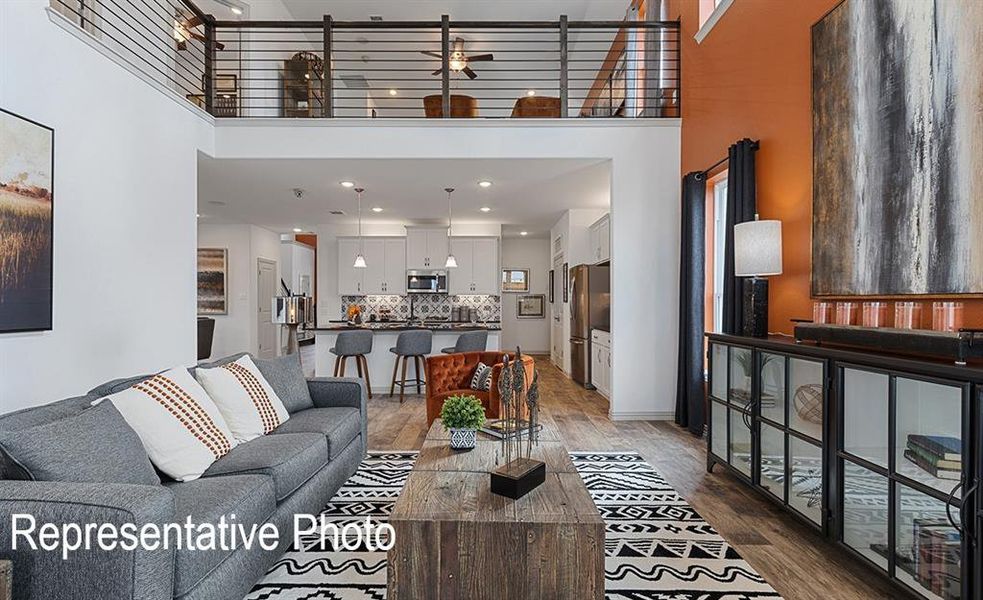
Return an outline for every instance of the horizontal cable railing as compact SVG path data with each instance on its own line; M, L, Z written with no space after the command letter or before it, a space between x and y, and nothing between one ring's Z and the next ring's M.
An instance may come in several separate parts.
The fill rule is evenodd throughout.
M188 0L50 0L51 8L96 39L131 67L155 82L204 107L206 76L206 33L208 17Z
M638 21L574 22L562 16L556 21L518 22L452 21L446 16L434 21L385 21L339 22L326 15L321 21L218 21L200 11L191 0L51 0L54 8L108 45L135 68L219 118L551 118L594 117L649 118L680 117L679 22Z

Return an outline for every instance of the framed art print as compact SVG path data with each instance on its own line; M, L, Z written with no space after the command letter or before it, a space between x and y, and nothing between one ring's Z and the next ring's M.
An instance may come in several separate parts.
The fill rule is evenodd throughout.
M228 314L227 281L227 249L221 248L198 248L197 255L198 273L197 277L198 291L198 315L223 315Z
M530 289L529 277L530 269L503 269L502 274L501 291L504 293L527 293Z
M53 285L53 211L54 129L5 110L0 109L0 231L2 235L0 246L0 333L11 332L44 331L52 329Z
M517 297L517 307L516 314L518 319L540 319L545 318L545 295L541 294L525 295Z

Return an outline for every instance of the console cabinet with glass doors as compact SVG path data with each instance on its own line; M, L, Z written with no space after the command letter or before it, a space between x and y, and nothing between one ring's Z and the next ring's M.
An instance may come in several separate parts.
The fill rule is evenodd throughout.
M981 557L978 535L983 524L983 508L978 487L983 471L983 368L856 350L794 343L790 341L710 334L708 342L708 471L718 464L840 545L846 551L885 576L912 597L945 600L979 598L983 592Z

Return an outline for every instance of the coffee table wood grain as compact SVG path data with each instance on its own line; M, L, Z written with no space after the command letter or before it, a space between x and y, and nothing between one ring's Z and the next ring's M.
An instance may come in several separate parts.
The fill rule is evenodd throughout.
M389 519L395 531L395 546L389 551L388 584L390 600L471 600L602 599L604 595L604 524L581 478L576 472L565 448L557 441L540 442L532 456L547 463L547 481L524 497L513 500L490 493L490 471L503 463L499 441L480 433L476 449L469 452L451 451L439 420L434 423Z

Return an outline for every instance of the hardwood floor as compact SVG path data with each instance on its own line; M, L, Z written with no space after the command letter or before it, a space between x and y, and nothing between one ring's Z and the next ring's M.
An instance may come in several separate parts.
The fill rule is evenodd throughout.
M705 442L670 422L613 422L607 418L608 403L601 395L578 387L544 357L536 357L540 375L543 419L558 426L568 450L629 451L639 452L787 600L838 600L903 598L881 577L861 565L792 517L718 467L712 475L705 472ZM404 404L386 395L377 395L369 404L369 448L375 450L414 450L420 448L426 434L424 397L408 395Z

